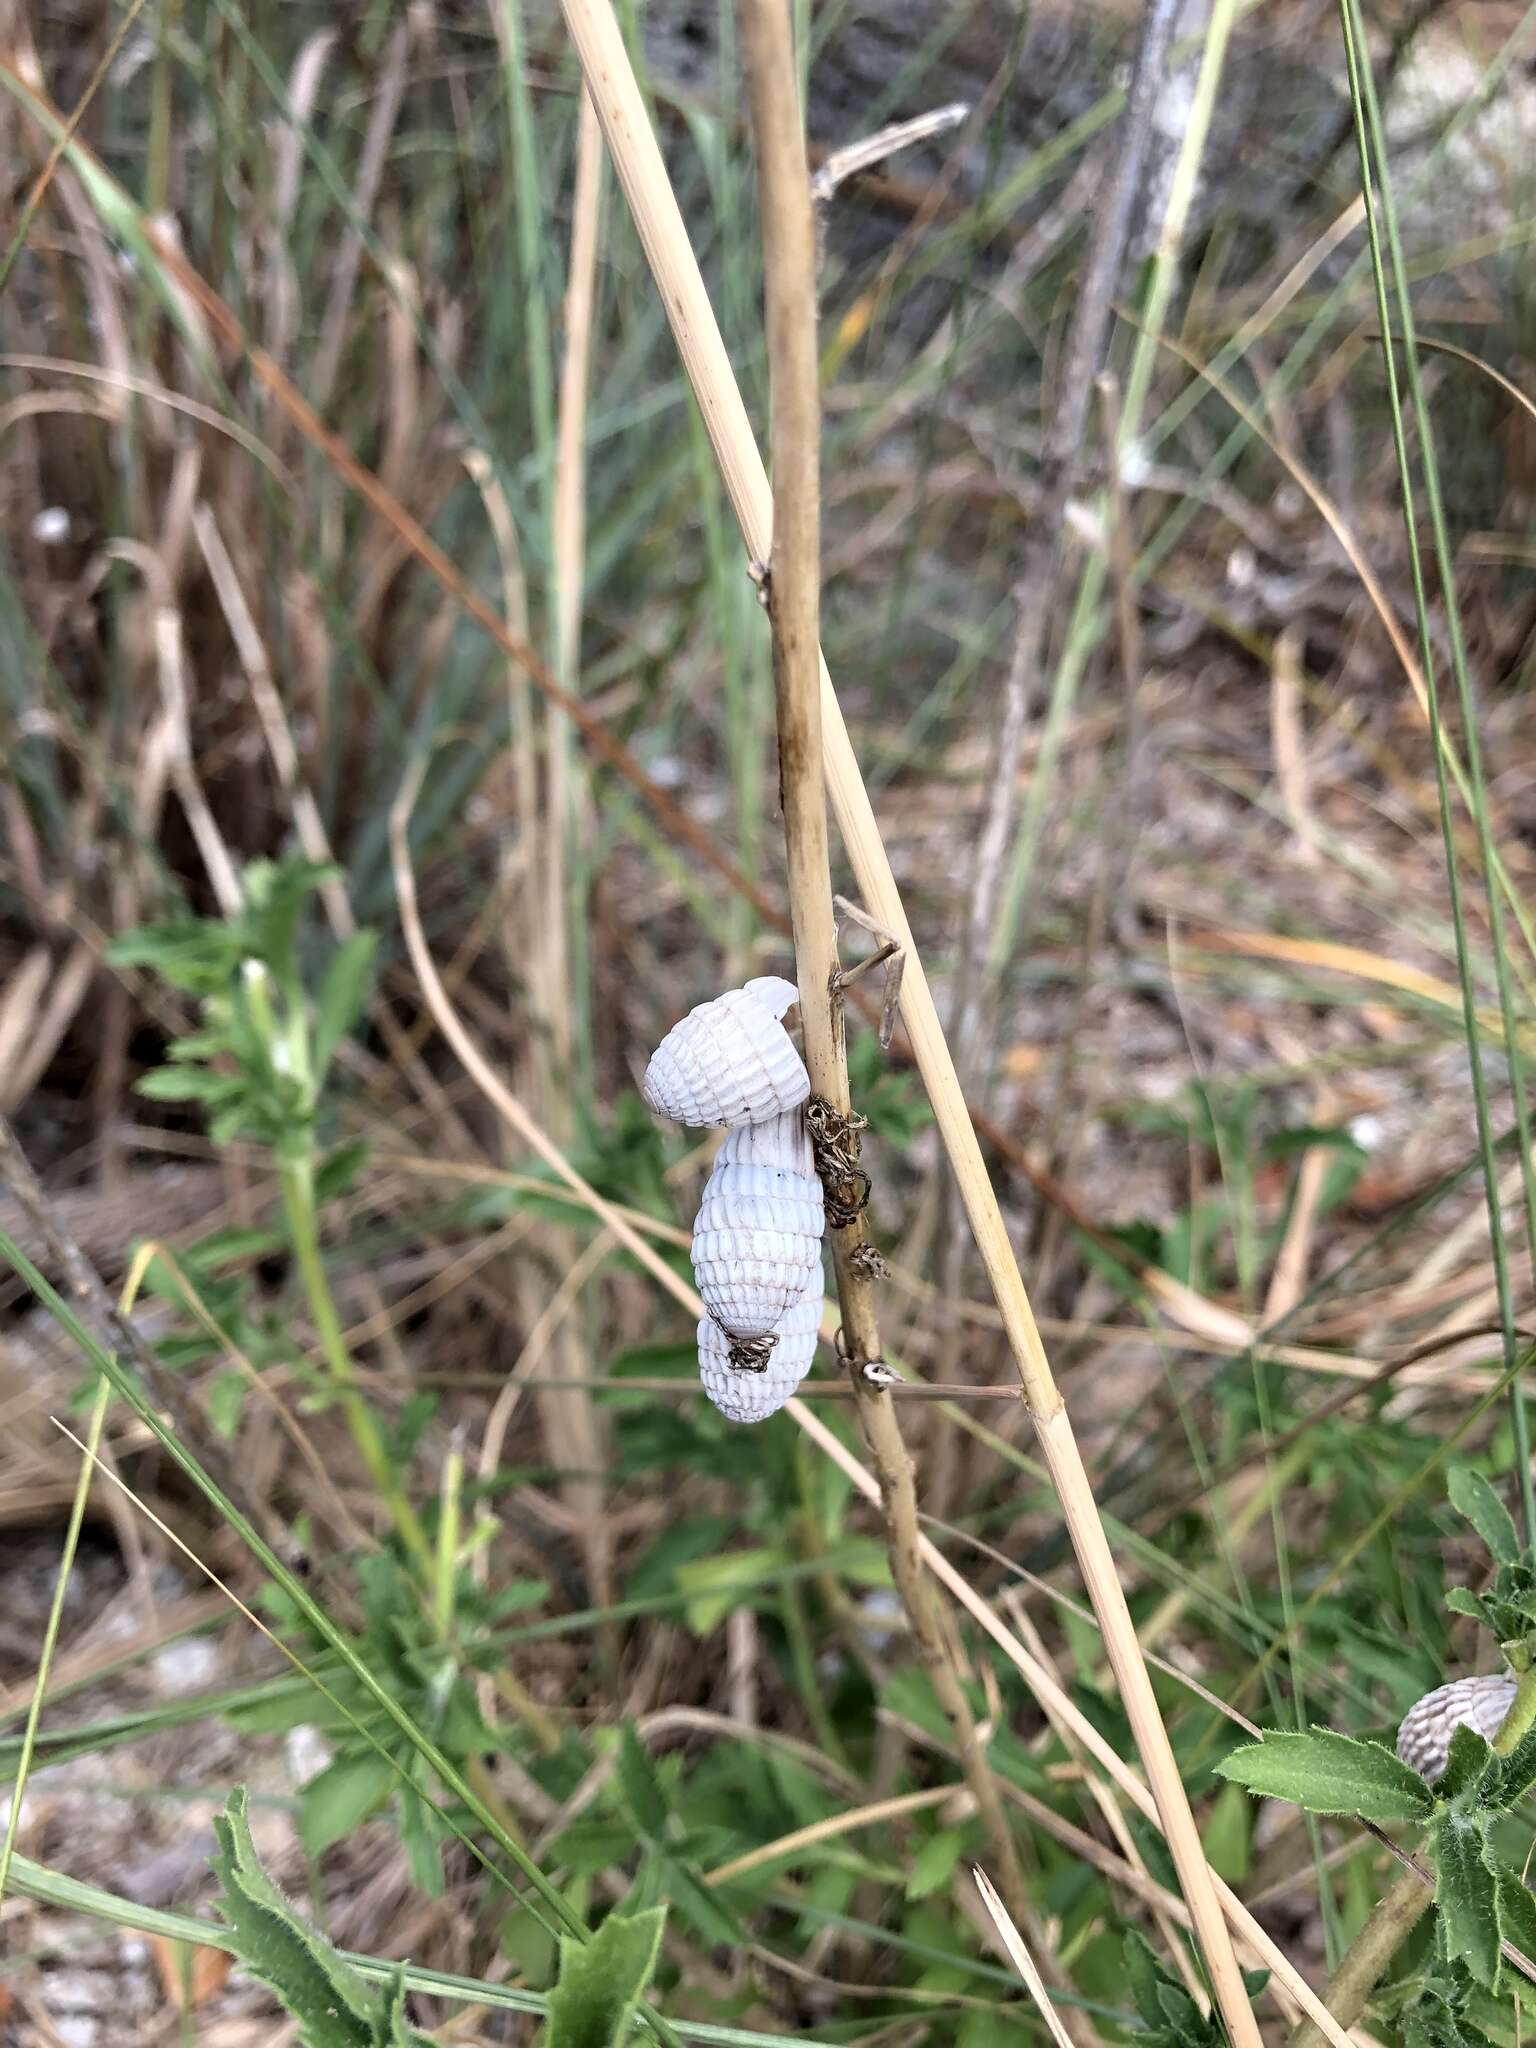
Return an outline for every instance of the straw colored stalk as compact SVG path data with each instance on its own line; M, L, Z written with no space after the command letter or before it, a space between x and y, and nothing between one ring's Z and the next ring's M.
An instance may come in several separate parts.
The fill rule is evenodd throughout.
M820 521L820 406L815 299L816 241L788 0L740 0L739 11L747 59L763 227L775 493L768 598L773 640L781 793L802 1028L812 1089L846 1117L850 1109L823 777L819 661ZM893 1402L863 1377L862 1364L880 1358L878 1318L870 1269L857 1256L867 1237L862 1216L831 1232L845 1352L879 1481L893 1576L922 1659L949 1720L1011 1912L1031 1926L1034 1920L1015 1843L920 1560L916 1477Z
M936 1009L825 664L819 661L825 780L867 911L904 949L901 1013L998 1307L1151 1788L1224 2019L1236 2048L1261 2048L1259 2033L1190 1808L1066 1410L1054 1379L972 1126ZM751 557L769 558L773 502L768 479L614 14L606 0L562 0L564 15Z
M565 342L559 385L551 530L554 583L554 669L563 688L576 696L579 686L586 519L586 430L603 177L602 140L589 97L581 94L563 329ZM556 1138L569 1137L573 1094L573 1018L576 1002L571 983L572 901L567 857L575 840L582 790L573 770L571 721L551 703L546 722L546 807L541 834L543 912L532 938L544 1048L540 1055L542 1109ZM576 1516L594 1605L612 1605L612 1533L606 1511L602 1421L585 1391L541 1398L540 1410L559 1461L576 1475L562 1484L562 1496ZM556 1366L565 1378L590 1378L592 1357L579 1322L562 1318L554 1338ZM579 1263L574 1233L557 1226L551 1247L558 1270L569 1274ZM609 1661L618 1657L617 1634L610 1624L601 1632Z

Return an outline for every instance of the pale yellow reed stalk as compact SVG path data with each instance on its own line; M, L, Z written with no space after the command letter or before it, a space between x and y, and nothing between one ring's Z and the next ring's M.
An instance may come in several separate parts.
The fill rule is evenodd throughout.
M867 911L903 948L902 1016L998 1307L1137 1744L1219 2004L1236 2048L1261 2048L1261 2039L1208 1866L1064 1404L1052 1374L834 691L823 661L820 668L823 757L827 788ZM767 561L772 545L772 495L764 466L613 10L606 0L561 0L565 19L751 557Z

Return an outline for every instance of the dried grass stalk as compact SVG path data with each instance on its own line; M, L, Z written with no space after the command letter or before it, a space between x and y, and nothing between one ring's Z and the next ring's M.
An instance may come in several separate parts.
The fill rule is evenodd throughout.
M820 528L820 398L815 303L816 239L787 0L742 0L739 9L747 53L764 237L774 472L777 482L768 596L773 638L781 790L801 1017L812 1092L845 1118L851 1111L823 779L819 658ZM920 1558L916 1475L890 1395L866 1381L861 1367L882 1352L863 1215L831 1231L845 1351L880 1485L893 1576L923 1662L954 1732L961 1759L1012 1913L1034 1929L1035 1919L1012 1835Z
M834 691L823 661L820 671L824 776L868 913L904 948L902 1015L1003 1322L1153 1793L1223 2016L1237 2048L1260 2048L1260 2036L1198 1833L1067 1415L1040 1337ZM767 559L771 548L772 500L768 479L613 11L604 0L562 0L563 13L752 558Z

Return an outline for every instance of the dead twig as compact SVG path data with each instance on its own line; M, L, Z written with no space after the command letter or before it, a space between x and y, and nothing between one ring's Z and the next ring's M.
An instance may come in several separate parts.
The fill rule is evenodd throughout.
M806 1119L825 1192L842 1321L839 1347L857 1392L860 1420L875 1463L892 1572L921 1660L950 1721L965 1774L1012 1912L1033 1928L1036 1919L1000 1796L922 1565L915 1470L888 1393L867 1369L881 1361L879 1327L863 1217L870 1179L858 1162L859 1120L851 1110L828 842L821 722L820 627L820 395L815 308L815 239L788 0L742 0L740 14L747 59L763 228L774 486L771 569L766 588L773 639L782 800L800 1009L812 1093Z

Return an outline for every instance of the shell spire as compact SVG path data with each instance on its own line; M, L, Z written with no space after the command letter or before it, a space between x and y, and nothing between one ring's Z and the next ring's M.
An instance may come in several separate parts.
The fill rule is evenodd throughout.
M805 1065L780 1021L797 996L794 984L781 977L759 977L696 1007L667 1033L647 1066L641 1090L652 1110L693 1128L757 1124L799 1107L811 1093Z

